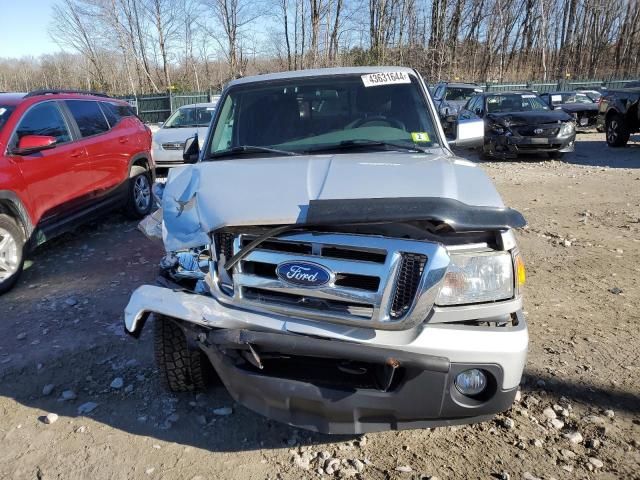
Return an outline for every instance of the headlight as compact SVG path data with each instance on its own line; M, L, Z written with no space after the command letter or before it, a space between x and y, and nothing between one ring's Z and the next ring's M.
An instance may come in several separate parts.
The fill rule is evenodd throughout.
M490 302L512 298L514 294L514 260L510 252L492 252L458 253L453 252L450 257L451 261L436 303L443 306L451 305Z
M563 124L561 128L560 133L562 135L569 135L573 133L575 129L575 125L574 123L570 121Z

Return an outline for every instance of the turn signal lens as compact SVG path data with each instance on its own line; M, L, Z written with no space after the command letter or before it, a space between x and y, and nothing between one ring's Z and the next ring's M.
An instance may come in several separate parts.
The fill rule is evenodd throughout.
M516 254L515 259L515 264L516 280L518 288L520 288L525 284L526 278L526 272L524 263L520 254Z

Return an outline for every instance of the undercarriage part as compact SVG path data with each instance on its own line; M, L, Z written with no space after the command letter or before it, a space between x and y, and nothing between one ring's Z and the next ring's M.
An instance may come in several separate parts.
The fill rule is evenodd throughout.
M285 352L289 355L300 355L327 358L348 358L354 361L369 363L409 366L441 372L449 372L449 361L445 358L415 354L408 352L389 351L383 348L371 348L363 349L361 344L328 340L302 336L244 330L213 330L207 334L207 343L223 348L245 348L249 344L266 352Z

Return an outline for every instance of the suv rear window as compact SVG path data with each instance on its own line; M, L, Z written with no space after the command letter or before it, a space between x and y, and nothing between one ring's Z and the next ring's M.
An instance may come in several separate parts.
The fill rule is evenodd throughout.
M76 122L81 133L82 137L87 137L100 134L108 131L110 127L106 119L96 101L74 100L69 100L65 102Z
M100 102L105 115L107 118L111 127L118 123L122 118L126 117L137 116L130 105L124 105L107 102Z

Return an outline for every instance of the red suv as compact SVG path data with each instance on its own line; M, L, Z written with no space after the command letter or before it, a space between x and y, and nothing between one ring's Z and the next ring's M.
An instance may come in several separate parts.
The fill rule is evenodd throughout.
M151 189L154 173L154 165L150 154L151 132L136 116L128 104L101 94L55 90L48 90L22 94L0 94L0 294L11 288L22 271L24 254L49 239L99 214L122 207L131 217L140 218L149 213L152 206Z

